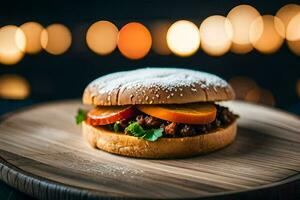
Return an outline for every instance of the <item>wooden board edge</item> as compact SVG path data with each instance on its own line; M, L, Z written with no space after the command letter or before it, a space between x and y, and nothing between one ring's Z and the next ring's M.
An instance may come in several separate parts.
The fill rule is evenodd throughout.
M81 199L85 200L108 199L139 199L140 198L132 197L106 196L97 191L73 186L50 180L27 172L17 167L0 157L0 178L3 182L12 187L32 197L40 199ZM202 200L215 198L222 199L227 199L234 200L232 199L250 198L250 199L259 197L265 199L270 199L275 196L268 196L272 193L282 197L292 196L293 197L300 197L300 173L297 173L280 181L265 185L243 190L235 191L222 192L214 194L210 194L194 198L181 198L184 199L202 199Z
M3 182L12 187L32 197L39 199L65 199L66 197L71 198L78 199L78 195L83 199L88 199L107 198L103 196L96 191L91 190L87 190L84 188L80 188L50 180L30 173L23 170L8 162L4 158L0 157L0 178ZM38 191L42 189L47 192Z

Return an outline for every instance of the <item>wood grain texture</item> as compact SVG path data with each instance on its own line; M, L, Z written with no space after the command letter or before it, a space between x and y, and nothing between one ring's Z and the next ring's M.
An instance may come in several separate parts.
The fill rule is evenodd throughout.
M269 189L273 195L281 195L287 191L299 196L300 162L300 122L298 118L289 114L264 107L238 102L226 103L232 110L240 115L238 134L235 142L225 149L209 154L188 159L166 160L134 159L110 154L90 147L82 137L80 128L74 124L74 117L77 110L82 105L77 101L65 101L36 106L5 116L0 123L0 177L3 181L24 192L40 199L95 199L116 197L139 198L208 198L222 195L230 199L234 196L247 192L257 191L260 198ZM297 183L283 190L280 186L285 187L292 182Z

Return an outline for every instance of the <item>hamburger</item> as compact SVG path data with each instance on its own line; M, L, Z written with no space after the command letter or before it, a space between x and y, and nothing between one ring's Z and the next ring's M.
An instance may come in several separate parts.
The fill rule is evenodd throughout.
M203 72L176 68L144 68L135 70L114 73L100 77L89 84L84 91L83 98L83 103L93 106L89 111L79 110L77 117L77 123L82 123L83 136L91 146L108 152L125 156L141 158L177 158L188 157L221 149L234 141L237 129L237 116L227 108L217 103L234 99L234 92L230 85L218 76Z

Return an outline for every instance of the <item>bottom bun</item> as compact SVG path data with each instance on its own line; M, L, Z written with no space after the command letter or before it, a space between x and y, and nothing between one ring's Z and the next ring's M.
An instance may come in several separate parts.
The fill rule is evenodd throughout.
M132 136L120 133L116 133L100 127L94 127L84 122L82 123L83 135L92 147L101 149L108 152L125 156L141 158L178 158L189 157L214 151L224 147L231 143L235 139L237 127L236 121L225 128L220 128L210 133L198 135L190 137L174 138L161 138L154 142L148 141Z

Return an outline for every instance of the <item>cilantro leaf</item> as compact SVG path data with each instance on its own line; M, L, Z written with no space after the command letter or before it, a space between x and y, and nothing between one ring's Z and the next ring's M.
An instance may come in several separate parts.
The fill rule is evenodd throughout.
M84 109L79 109L75 118L76 120L76 124L79 124L86 119L87 115L87 111L83 110Z
M144 130L142 126L141 126L136 122L132 122L134 123L129 124L129 126L125 128L125 132L127 133L131 133L133 136L137 137L150 141L155 141L159 138L163 136L163 128L155 129Z
M114 123L113 128L114 132L119 132L120 130L120 122L118 121Z
M147 130L145 136L144 134L143 138L149 141L156 141L158 138L163 136L163 128L158 128L160 129L153 129Z
M126 127L125 130L126 133L130 133L134 136L139 137L143 136L145 133L145 131L142 126L141 126L136 122L132 122L134 123L130 123L129 126Z

